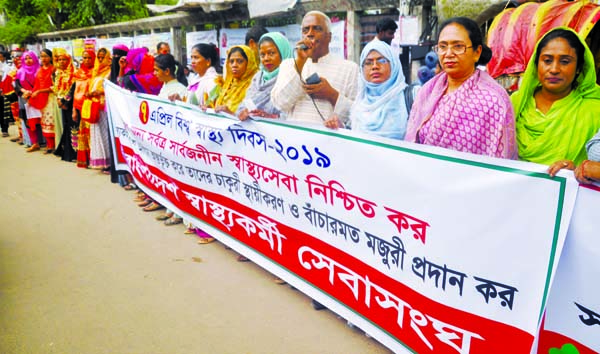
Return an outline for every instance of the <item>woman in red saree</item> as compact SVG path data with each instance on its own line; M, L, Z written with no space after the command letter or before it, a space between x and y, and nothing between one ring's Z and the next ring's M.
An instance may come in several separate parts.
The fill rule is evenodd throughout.
M86 93L87 93L89 84L92 77L93 69L96 56L95 52L92 50L85 50L83 54L80 67L74 75L73 111L72 116L74 122L79 122L79 128L77 140L77 167L84 168L88 167L90 156L90 124L82 120L81 119L81 112Z
M30 129L35 130L36 128L34 124L41 123L42 133L46 141L47 147L45 154L53 153L55 146L55 117L57 113L57 107L52 89L53 85L52 76L54 72L54 67L52 63L52 52L44 48L40 54L41 67L37 70L35 77L35 82L29 100L29 105L41 111L41 115L38 121L28 119Z

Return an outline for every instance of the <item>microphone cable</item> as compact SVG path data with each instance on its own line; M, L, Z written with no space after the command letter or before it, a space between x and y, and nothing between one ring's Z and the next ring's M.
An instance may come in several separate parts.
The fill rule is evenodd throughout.
M307 94L311 100L316 110L323 122L327 121L326 120L319 109L314 99L311 95ZM304 84L306 84L301 75L301 73L297 64L295 56L293 59L295 67L299 77L300 81ZM300 48L294 48L297 50Z

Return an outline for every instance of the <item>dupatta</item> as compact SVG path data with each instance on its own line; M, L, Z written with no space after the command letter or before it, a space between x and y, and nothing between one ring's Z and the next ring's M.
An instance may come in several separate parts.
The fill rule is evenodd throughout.
M38 90L52 88L53 84L52 77L53 72L54 74L54 66L50 64L46 67L40 67L36 73L35 82L34 86L32 90L34 92ZM30 97L28 102L30 106L40 110L46 106L48 102L49 92L42 92L44 93L39 93L34 97Z
M465 152L488 156L511 159L515 159L517 155L515 139L515 128L513 109L506 91L486 72L477 69L455 92L446 95L446 90L448 86L448 75L443 71L425 84L419 91L412 107L406 133L405 140Z
M81 110L83 103L85 97L84 96L88 89L89 82L92 76L93 71L93 67L86 67L82 65L74 74L74 81L76 85L73 100L73 107L77 109ZM89 54L95 63L96 54L93 50L86 50L87 54Z
M69 92L73 83L74 77L74 69L72 63L72 59L70 55L65 52L58 54L59 58L64 56L67 60L67 65L66 69L57 68L55 74L55 80L53 89L55 93L58 98L64 98Z
M16 79L19 80L21 87L22 87L28 90L32 90L34 86L36 73L40 66L38 56L32 51L27 51L22 55L21 60L21 67L18 69ZM26 57L28 56L34 61L30 66L26 62Z
M360 65L359 93L350 111L350 117L352 124L352 130L370 133L375 135L397 139L403 139L406 131L406 126L408 119L408 114L403 93L407 86L398 56L393 53L391 46L382 41L370 41L361 52ZM391 74L388 80L379 84L368 82L364 77L364 71L363 64L367 56L372 50L377 52L390 61Z
M539 50L539 41L525 71L520 89L510 97L515 108L517 137L520 159L548 165L562 159L572 160L577 165L587 158L585 147L586 142L593 137L600 127L600 88L596 83L596 75L593 55L581 37L577 35L585 49L583 66L581 72L576 79L577 85L568 96L554 102L549 111L544 115L537 111L534 94L541 86L538 76L535 60L536 55ZM578 34L568 27L557 27L563 29ZM553 31L549 31L540 41L547 35Z
M255 55L249 47L244 45L238 45L230 48L228 52L227 58L229 58L229 54L231 50L237 47L241 48L244 52L247 58L248 63L245 71L241 78L237 79L232 76L229 61L226 64L226 71L227 75L219 94L215 102L215 106L226 105L231 112L236 112L237 108L244 98L254 75L258 70L258 65L256 61Z

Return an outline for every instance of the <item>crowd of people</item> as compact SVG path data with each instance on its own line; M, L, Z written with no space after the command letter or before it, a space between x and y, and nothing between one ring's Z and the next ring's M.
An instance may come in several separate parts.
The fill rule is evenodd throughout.
M83 168L97 169L128 190L137 189L130 175L117 174L112 167L103 82L109 80L132 91L155 95L173 101L178 100L220 113L237 116L241 121L254 117L323 125L331 129L349 129L367 134L504 159L517 159L549 165L548 172L553 176L561 169L570 169L581 184L600 180L600 88L596 83L594 58L584 39L566 26L552 29L541 38L523 76L519 91L510 96L484 69L494 53L483 43L482 33L475 22L467 18L452 18L442 24L434 51L438 60L429 60L440 71L419 89L413 102L398 56L389 45L395 29L388 22L378 26L378 36L364 47L358 64L330 54L331 21L323 12L311 11L304 16L301 24L302 38L293 48L283 34L257 26L248 31L244 45L235 45L228 49L223 74L217 46L202 42L191 47L191 72L186 78L186 69L171 55L168 43L159 43L156 58L145 48L129 48L123 45L84 51L79 67L75 69L72 58L64 49L44 50L38 55L30 50L12 57L13 66L7 65L8 53L0 53L1 97L10 106L19 134L11 140L26 147L28 153L39 150L45 141L45 154L54 154ZM203 244L213 242L215 238L197 229L170 209L155 217L166 225L187 224L186 233L196 233ZM135 200L145 211L163 210L163 206L139 190ZM8 126L2 118L2 135L8 137Z

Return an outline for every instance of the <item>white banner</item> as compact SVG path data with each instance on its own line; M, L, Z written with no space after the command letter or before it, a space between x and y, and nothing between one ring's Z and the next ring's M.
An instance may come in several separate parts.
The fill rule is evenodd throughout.
M548 353L549 349L554 348L559 349L566 345L570 345L576 348L579 354L600 353L600 221L598 217L600 202L600 187L581 187L579 191L567 238L550 295L543 328L540 338L539 353ZM563 353L574 353L565 349Z
M130 93L106 82L107 105L115 140L117 167L131 172L139 186L157 201L185 217L220 240L341 315L396 352L441 353L529 353L538 330L554 272L563 245L576 195L577 183L565 174L551 179L542 165L490 158L341 131L336 132L317 126L299 126L273 120L245 122L208 114L184 103L171 103L152 96Z

